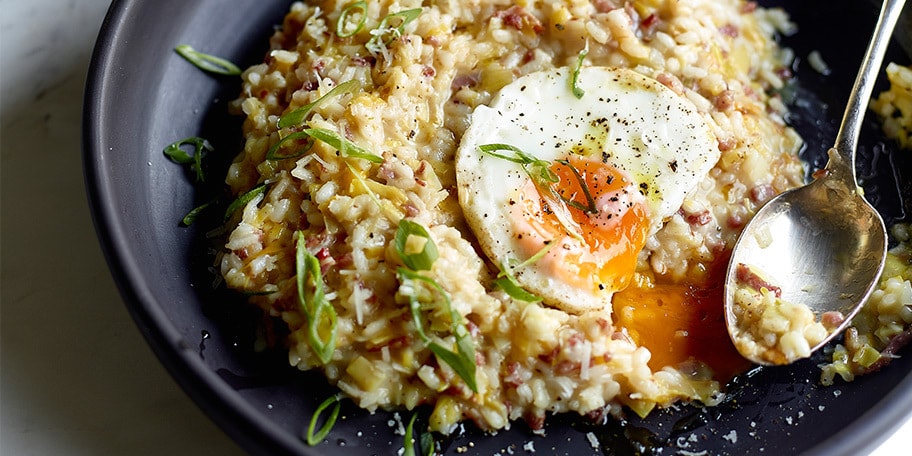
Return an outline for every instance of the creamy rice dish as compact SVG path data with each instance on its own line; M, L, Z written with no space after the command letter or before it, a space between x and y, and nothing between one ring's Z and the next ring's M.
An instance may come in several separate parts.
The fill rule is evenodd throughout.
M738 0L444 1L431 3L396 1L295 3L274 35L265 61L244 71L242 93L234 105L244 116L244 145L225 179L238 199L219 266L226 283L288 328L278 332L294 367L319 370L359 406L369 410L433 406L430 430L448 433L466 419L489 431L505 429L519 419L540 430L548 413L572 412L596 418L622 414L624 407L641 416L680 402L719 403L725 382L749 367L730 342L722 312L722 279L732 244L755 210L772 196L803 183L804 167L796 155L803 141L783 120L787 110L776 92L788 82L791 55L774 42L776 33L790 33L794 27L782 11ZM869 368L912 321L909 255L897 249L871 308L870 324L836 354L869 351L870 364L852 364L852 353L839 358L823 373L848 378Z

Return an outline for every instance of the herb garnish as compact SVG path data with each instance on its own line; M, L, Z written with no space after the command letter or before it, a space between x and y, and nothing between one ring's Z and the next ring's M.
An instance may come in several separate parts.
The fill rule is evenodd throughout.
M422 13L422 8L415 8L389 14L383 18L375 29L370 31L372 37L365 45L366 49L370 52L375 55L384 53L390 43L394 40L402 35L406 26L417 18Z
M223 58L204 53L197 51L189 45L185 44L181 44L174 48L176 52L190 62L202 70L212 73L232 76L241 74L242 70L235 64Z
M569 168L580 186L586 200L586 204L584 205L576 201L560 196L564 201L571 206L587 214L594 214L598 212L596 205L588 186L578 169L567 160L557 160L557 162Z
M362 84L357 80L349 80L336 86L318 99L304 106L287 113L280 117L276 126L281 129L302 125L307 119L313 110L333 98L347 93L352 95L360 89ZM266 156L266 160L279 160L298 157L309 151L313 144L315 138L313 130L309 131L305 130L291 133L282 138L268 149ZM279 150L288 142L305 139L305 143L289 154L280 154ZM370 160L374 161L376 156L356 147L367 155L371 156ZM341 140L333 140L332 141L342 144ZM336 135L330 131L329 135Z
M185 226L189 226L193 224L198 216L205 210L217 201L215 199L210 201L202 204L194 208L185 215L181 220L181 224Z
M434 261L438 258L438 252L436 246L425 227L418 223L403 218L399 223L394 241L396 250L399 254L404 264L409 268L416 271L425 270L430 270ZM416 236L424 239L424 243L420 252L414 253L409 253L408 240L410 236Z
M416 411L412 416L405 430L403 451L402 456L415 456L415 445L414 432L413 428L418 414ZM429 433L422 433L418 440L420 451L423 456L430 456L434 454L434 443L433 436Z
M360 31L363 27L367 16L367 5L365 1L357 1L345 7L341 12L336 25L336 35L341 38L346 38L354 35ZM353 23L349 20L349 16L357 13L360 12L360 17Z
M364 159L373 163L383 163L383 158L368 151L333 131L321 128L310 128L302 131L304 133L315 139L325 143L339 151L343 156Z
M335 309L327 299L324 293L322 272L319 260L306 249L306 239L303 232L298 231L296 238L296 277L299 303L307 319L307 330L308 340L312 348L322 363L326 364L331 360L335 347L337 328L337 317ZM324 329L324 323L329 325Z
M180 164L190 164L190 170L194 172L197 182L201 182L205 181L205 176L202 167L202 158L209 152L214 150L213 146L204 138L193 136L175 142L167 146L163 149L163 153L173 161ZM192 156L182 149L182 146L189 144L194 145L194 152Z
M268 160L279 160L298 157L310 150L314 143L314 142L310 135L302 131L300 132L295 132L287 135L271 146L268 150L265 157ZM301 140L299 139L305 139L304 144L297 148L292 153L285 155L279 154L279 149L285 144L291 141Z
M397 272L400 282L400 292L408 298L412 319L419 337L438 358L453 369L473 392L478 392L475 376L476 368L474 343L460 314L454 309L447 293L435 280L417 272L430 269L437 252L436 246L424 226L402 219L397 229L395 245L397 252L407 266L398 268ZM430 292L438 296L451 319L451 331L456 340L456 352L446 348L430 338L425 331L421 316L421 303L418 287L420 283L428 287ZM426 238L424 248L418 253L406 252L408 236L417 236ZM419 269L409 269L412 265Z
M571 200L565 199L552 185L559 182L559 177L550 169L551 162L533 156L512 145L506 144L484 144L477 147L483 153L519 164L533 183L542 199L547 203L554 215L570 236L579 240L583 239L581 227L573 219L572 215L567 208L567 204ZM500 151L508 151L514 153L511 155L500 153ZM580 178L580 186L586 187L585 182Z
M489 155L516 163L521 165L523 169L536 185L542 184L547 185L559 182L558 176L550 169L551 164L548 160L539 159L526 153L520 149L514 146L506 144L486 144L478 146L479 150ZM513 152L513 156L500 153L498 151L508 151Z
M306 441L309 446L314 446L320 443L329 433L337 421L341 406L341 394L335 394L323 401L317 408L312 416L307 430ZM318 431L315 431L317 421L325 409L327 409L330 405L334 406L328 417Z
M581 99L586 92L578 86L578 79L583 62L589 51L588 46L588 42L587 40L585 47L580 51L575 65L572 71L570 82L572 93L577 99Z
M526 290L519 284L513 272L537 261L546 255L556 244L555 242L546 242L545 247L540 250L534 255L520 263L515 259L511 258L505 263L501 263L500 271L494 282L500 288L511 297L522 301L534 303L543 301L541 297Z
M333 97L345 94L353 94L361 89L361 83L357 80L350 80L339 84L324 95L311 103L287 113L280 117L277 125L280 129L300 125L306 120L311 111Z
M413 436L413 430L414 424L418 413L413 413L413 414L406 428L404 436L404 444L402 456L415 456L414 446L415 442Z
M229 204L224 215L224 220L227 221L238 210L255 198L264 193L268 185L266 182L255 187L241 195Z

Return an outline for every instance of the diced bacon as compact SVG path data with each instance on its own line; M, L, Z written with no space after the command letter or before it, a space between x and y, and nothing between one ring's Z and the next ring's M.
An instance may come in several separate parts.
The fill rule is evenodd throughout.
M754 289L759 290L764 287L771 292L777 297L781 297L782 292L780 287L772 285L755 273L746 265L742 263L739 263L736 268L736 277L738 281Z
M751 200L755 203L764 203L772 198L776 193L772 186L768 185L759 185L752 188L750 192L750 196Z
M723 35L728 37L735 38L739 35L739 31L737 27L732 24L725 24L719 28L719 32Z
M512 27L520 31L531 31L536 34L541 34L544 28L541 22L524 8L515 5L507 9L499 11L494 16L500 18L504 24Z

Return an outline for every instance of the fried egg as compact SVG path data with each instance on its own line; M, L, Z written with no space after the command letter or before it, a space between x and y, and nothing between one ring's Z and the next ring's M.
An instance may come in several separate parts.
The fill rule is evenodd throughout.
M694 105L657 81L625 68L585 67L573 78L573 69L561 68L527 74L504 87L487 106L477 106L457 151L456 164L459 200L467 222L491 262L509 271L523 289L540 297L546 304L574 313L597 309L611 310L611 295L629 285L646 240L658 231L719 159L718 141Z

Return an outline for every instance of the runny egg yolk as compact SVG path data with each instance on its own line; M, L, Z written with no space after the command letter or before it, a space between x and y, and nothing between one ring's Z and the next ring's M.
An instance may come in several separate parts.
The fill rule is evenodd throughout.
M653 370L659 370L666 366L677 367L690 360L700 361L711 369L716 380L725 382L750 368L751 364L738 353L731 341L726 328L723 306L723 276L728 257L724 255L711 265L705 277L697 283L673 283L661 277L653 280L640 276L626 289L615 294L612 301L616 324L627 331L635 343L649 349L652 355L648 363Z
M521 244L529 257L553 242L557 242L539 262L562 280L577 287L594 291L617 291L627 286L633 275L639 253L645 245L649 223L644 197L640 194L633 181L626 173L608 163L572 155L565 161L554 161L550 169L560 180L551 186L560 199L545 199L531 181L521 189L518 204L513 204L512 216ZM575 236L568 232L568 226L556 216L553 204L565 204L573 221L579 228Z

